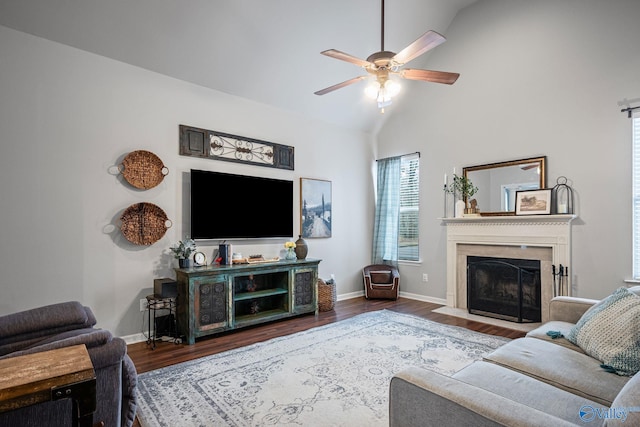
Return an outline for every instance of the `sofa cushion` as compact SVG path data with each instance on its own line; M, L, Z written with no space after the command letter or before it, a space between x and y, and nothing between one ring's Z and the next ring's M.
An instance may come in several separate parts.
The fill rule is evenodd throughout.
M526 334L527 337L541 339L552 343L557 344L581 353L585 353L582 349L565 338L571 329L576 324L562 321L550 321L531 331ZM557 331L563 335L557 338L553 338L546 333L549 331Z
M585 353L599 360L611 371L621 375L631 376L640 370L640 318L640 297L625 287L621 287L612 294L588 310L566 336L568 340L582 348Z
M587 355L544 340L524 337L516 339L508 343L486 356L485 360L514 370L572 393L609 407L613 401L629 379L628 377L612 375L601 368L599 361Z
M382 270L378 271L372 271L369 273L371 278L371 282L375 284L388 284L392 283L393 279L392 276L391 271L387 270Z
M634 426L640 426L640 375L635 375L626 384L612 403L611 408L615 408L620 415L620 411L625 411L624 418L605 420L605 426L619 426L623 425ZM620 420L623 420L624 424L620 424Z
M589 400L523 374L492 363L477 361L452 376L453 378L483 389L570 422L581 425L580 410L584 405L602 406L596 402ZM590 426L602 425L602 421L595 420Z

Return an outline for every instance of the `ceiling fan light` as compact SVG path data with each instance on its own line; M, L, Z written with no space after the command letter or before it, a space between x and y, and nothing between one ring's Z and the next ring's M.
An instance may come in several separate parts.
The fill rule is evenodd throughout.
M401 85L397 82L394 80L387 80L385 83L384 87L385 91L389 97L393 97L399 94L399 93L401 89Z
M376 81L371 81L365 88L365 95L371 99L377 99L379 95L380 88L380 84Z

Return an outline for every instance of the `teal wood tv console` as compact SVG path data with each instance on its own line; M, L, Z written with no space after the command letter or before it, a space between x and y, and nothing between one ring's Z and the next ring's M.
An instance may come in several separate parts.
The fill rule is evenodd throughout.
M193 344L197 338L248 326L318 311L318 294L317 287L319 259L307 259L303 260L285 260L252 264L222 265L175 269L178 286L177 309L178 327L188 344Z

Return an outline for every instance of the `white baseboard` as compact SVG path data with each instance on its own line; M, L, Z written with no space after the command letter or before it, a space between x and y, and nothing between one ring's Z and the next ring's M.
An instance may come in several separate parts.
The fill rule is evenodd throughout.
M446 305L446 299L432 297L416 294L404 292L400 291L399 296L405 298L420 301L433 303L442 305ZM364 297L364 291L358 291L345 294L341 294L337 296L337 301L341 301L355 298Z
M364 290L360 291L350 293L337 295L337 301L341 301L350 299L357 298L364 296Z
M120 337L124 340L126 344L131 344L148 341L147 340L147 336L143 333L136 333L138 334L134 334Z
M400 291L400 295L399 296L404 298L421 301L424 302L428 302L442 305L446 305L446 299L439 298L427 296L416 294L404 292Z

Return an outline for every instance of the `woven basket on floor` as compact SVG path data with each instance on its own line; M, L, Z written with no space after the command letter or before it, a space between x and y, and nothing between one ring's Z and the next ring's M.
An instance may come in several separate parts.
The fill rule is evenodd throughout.
M333 309L336 301L336 287L335 283L327 284L323 279L318 279L318 307L319 311L329 311Z

